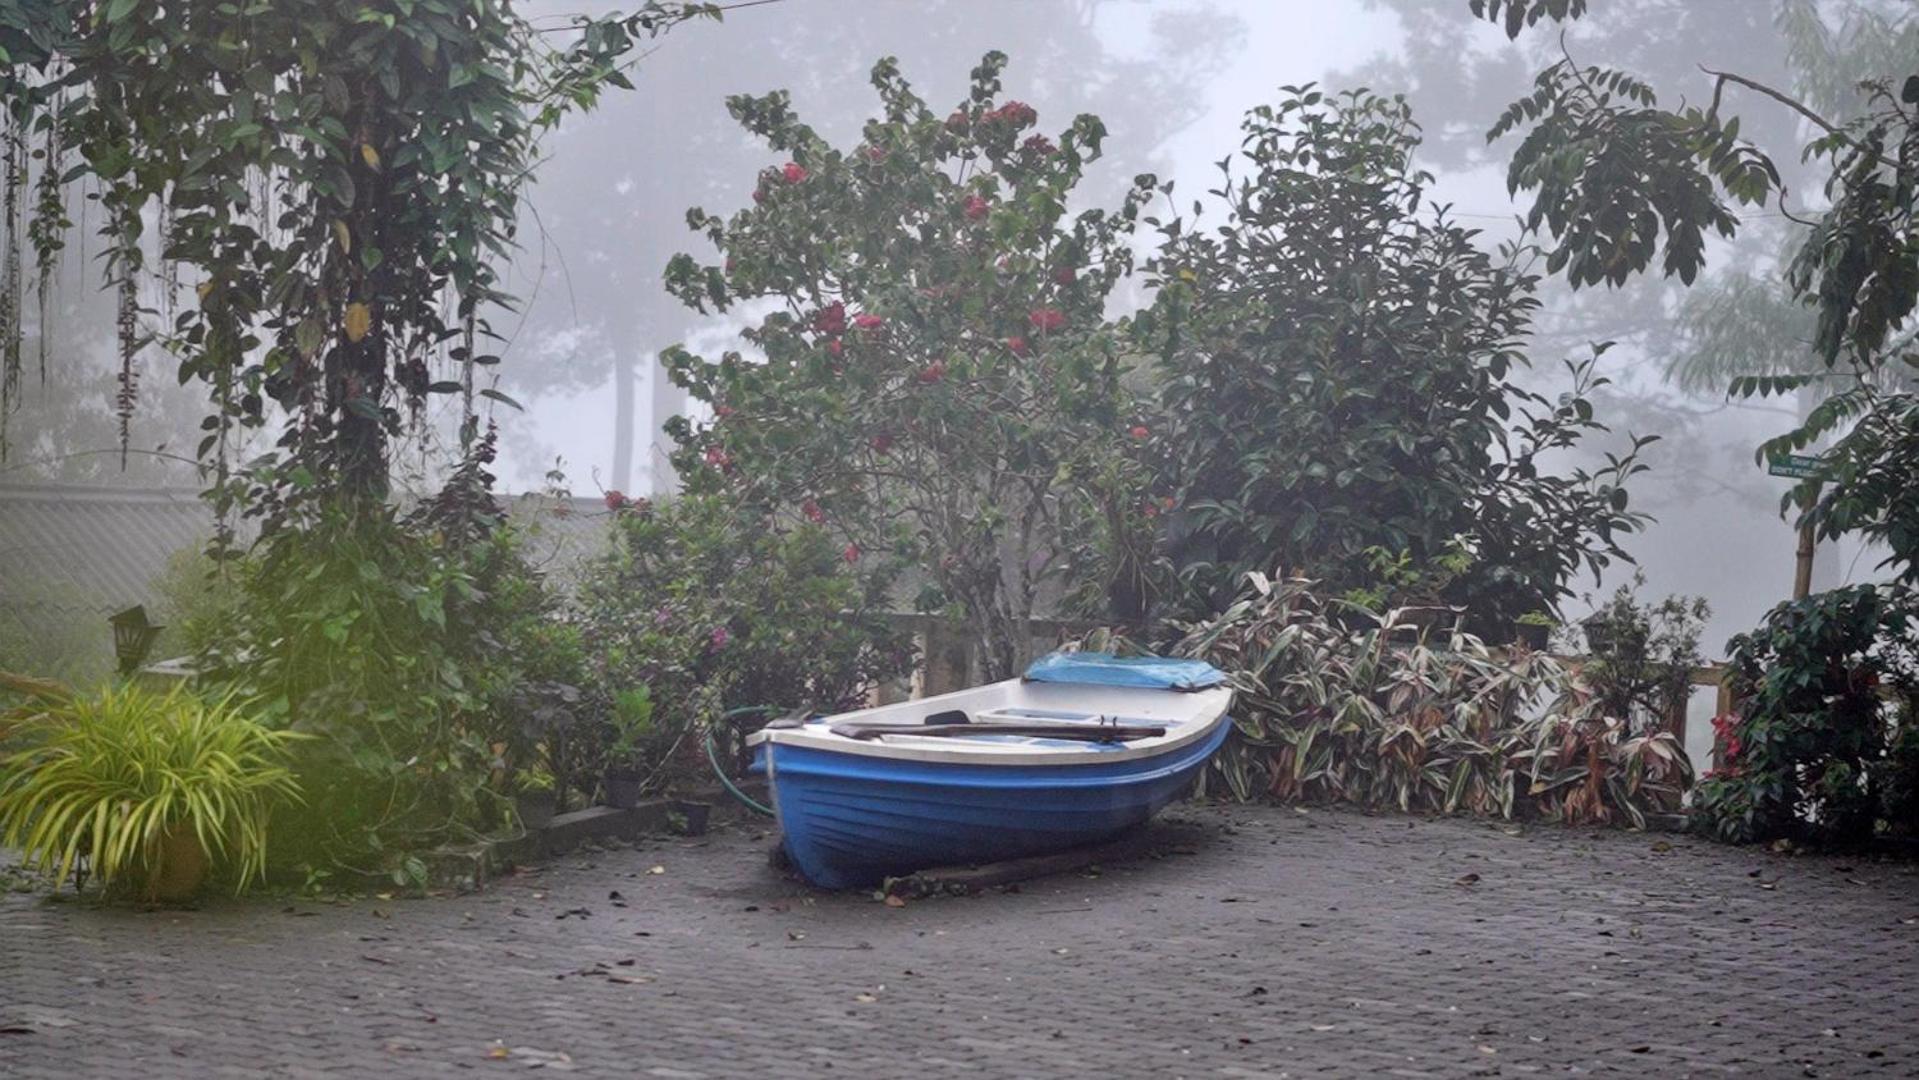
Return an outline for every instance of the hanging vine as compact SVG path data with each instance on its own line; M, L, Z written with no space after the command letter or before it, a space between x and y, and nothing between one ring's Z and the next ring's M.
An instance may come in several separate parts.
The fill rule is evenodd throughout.
M21 213L26 176L27 121L8 108L0 138L0 159L4 159L4 176L0 180L0 221L4 230L4 254L0 256L0 461L4 461L6 452L6 417L17 408L21 382L23 289Z
M491 335L485 312L512 302L500 287L496 263L512 252L522 190L538 160L538 141L568 112L592 106L606 86L631 87L624 71L637 44L717 5L647 0L637 12L535 28L506 0L285 0L236 8L227 0L170 0L165 4L88 0L35 0L0 22L0 90L7 106L4 265L0 272L0 338L10 407L18 387L21 208L28 124L49 139L29 235L47 283L66 224L62 188L78 180L98 183L116 311L120 372L116 405L123 455L140 382L140 223L154 220L158 305L170 315L155 327L186 380L205 384L214 411L199 453L204 460L229 429L281 425L277 451L260 459L243 494L267 509L270 532L301 499L384 499L391 443L432 394L465 394L466 380L431 380L426 361L450 339ZM181 281L193 283L194 298L175 308L171 302ZM67 147L80 159L72 168L57 164ZM511 402L490 388L477 395Z

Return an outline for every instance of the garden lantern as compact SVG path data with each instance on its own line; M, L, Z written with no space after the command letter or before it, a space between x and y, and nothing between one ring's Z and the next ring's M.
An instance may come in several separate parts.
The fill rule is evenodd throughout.
M164 626L149 623L143 604L136 605L108 617L113 630L114 646L120 674L130 675L139 668Z

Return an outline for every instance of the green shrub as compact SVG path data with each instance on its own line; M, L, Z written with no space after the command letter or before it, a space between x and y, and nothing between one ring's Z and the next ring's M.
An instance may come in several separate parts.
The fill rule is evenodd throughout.
M1527 345L1539 299L1522 250L1488 251L1477 234L1428 202L1432 179L1415 164L1422 136L1404 101L1361 91L1328 95L1308 86L1247 113L1239 152L1220 161L1224 219L1214 224L1167 220L1158 254L1147 264L1156 302L1133 321L1140 347L1157 359L1167 487L1177 496L1164 538L1173 573L1157 580L1162 609L1204 617L1231 603L1248 571L1275 567L1314 578L1331 594L1382 589L1371 598L1387 606L1413 601L1398 586L1444 584L1440 599L1466 609L1470 628L1503 632L1526 611L1556 609L1575 573L1626 557L1619 542L1645 522L1629 505L1627 488L1643 439L1596 469L1554 467L1567 450L1606 430L1595 418L1596 357L1571 366L1572 387L1556 399L1529 389Z
M404 516L383 505L343 504L312 507L297 521L268 534L238 568L246 599L227 636L211 650L216 676L237 682L267 723L316 736L300 745L294 766L313 804L283 825L279 850L289 864L419 884L423 870L418 851L502 831L513 813L498 768L502 749L520 738L529 717L517 701L524 686L580 683L578 630L559 619L559 599L522 554L522 540L488 493L489 433L436 497Z
M1824 844L1857 844L1888 832L1910 832L1915 826L1914 787L1919 781L1919 735L1915 735L1915 705L1919 703L1919 607L1911 593L1891 587L1853 586L1778 605L1760 627L1729 642L1729 679L1739 705L1735 715L1718 718L1717 767L1705 776L1695 796L1695 814L1705 828L1724 840L1740 842L1792 839Z
M651 696L644 756L655 788L703 766L694 732L728 708L744 705L807 706L830 712L858 705L879 682L910 670L911 647L884 617L890 577L854 566L824 529L805 521L782 522L736 508L723 497L688 494L661 505L628 504L615 515L613 549L584 574L576 602L589 667L587 709L598 718L612 717L623 696L644 688Z
M241 711L231 695L207 699L180 688L164 695L129 684L109 687L93 694L43 698L43 706L18 724L10 739L21 748L0 762L0 842L20 849L32 864L66 878L83 857L102 884L142 886L160 872L164 839L175 830L190 830L207 854L230 874L237 892L262 872L266 861L268 825L276 804L299 800L299 789L285 763L297 734L268 729Z
M1522 649L1503 656L1469 634L1453 630L1436 637L1390 613L1369 612L1344 602L1323 602L1301 579L1277 582L1252 573L1251 588L1218 617L1194 627L1176 649L1233 673L1239 692L1234 715L1240 736L1215 763L1234 796L1345 803L1404 811L1534 817L1580 824L1645 822L1646 814L1676 809L1692 770L1682 748L1670 733L1634 736L1623 719L1599 711L1595 695L1552 657Z

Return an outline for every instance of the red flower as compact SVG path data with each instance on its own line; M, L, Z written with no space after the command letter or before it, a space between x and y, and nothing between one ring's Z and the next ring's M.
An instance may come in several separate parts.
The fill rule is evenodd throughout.
M716 446L707 448L704 454L704 459L707 464L724 469L730 469L733 463L729 453L722 448Z
M716 416L720 419L724 419L734 414L737 410L732 407L724 404L716 404L714 410Z
M1076 270L1070 266L1063 266L1054 271L1053 278L1056 283L1063 285L1072 285L1076 280Z
M886 158L888 153L886 149L882 147L869 145L863 149L863 154L868 160L876 163L883 162Z
M789 162L782 168L781 173L786 182L790 184L797 184L804 181L809 175L808 171L802 166L795 162Z
M893 437L890 433L882 432L873 436L870 440L870 446L876 452L882 454L888 453L894 441Z
M969 194L964 201L964 213L967 219L976 221L986 216L989 211L989 203L984 198L977 194Z
M1005 344L1008 349L1017 356L1025 356L1029 350L1029 344L1024 337L1014 336L1006 339Z
M853 324L857 329L869 331L876 330L883 326L885 319L880 316L868 313L863 313L854 317Z
M919 382L923 384L937 383L943 379L946 369L943 361L935 360L920 371L917 377Z
M984 118L988 121L996 121L1008 123L1015 128L1023 128L1037 122L1037 113L1031 106L1019 101L1012 101L986 114Z
M1145 426L1136 424L1129 429L1129 435L1136 440L1145 440L1151 435L1150 430Z
M836 301L823 308L815 315L813 324L816 332L828 335L838 335L845 332L847 325L845 307L842 302Z
M618 511L626 505L627 497L620 491L616 489L606 491L603 497L605 505L609 510Z
M1066 319L1063 313L1054 308L1042 307L1033 310L1029 315L1029 321L1034 328L1042 332L1048 332L1059 329L1065 325Z
M1164 512L1169 512L1175 507L1176 503L1173 497L1169 496L1163 496L1159 501L1160 509Z
M810 521L816 524L823 523L825 516L822 510L814 500L808 499L802 505L802 514Z
M723 626L713 628L710 635L711 648L715 650L723 649L730 640L730 635L727 629Z
M826 348L830 355L836 358L843 356L843 342L836 338L829 341Z
M1056 147L1045 135L1035 134L1023 142L1023 148L1028 152L1038 156L1050 155L1056 152Z
M855 562L859 559L861 552L857 544L849 544L843 549L842 556L846 562L851 563Z
M763 189L757 188L752 193L753 200L756 204L764 201L765 194Z

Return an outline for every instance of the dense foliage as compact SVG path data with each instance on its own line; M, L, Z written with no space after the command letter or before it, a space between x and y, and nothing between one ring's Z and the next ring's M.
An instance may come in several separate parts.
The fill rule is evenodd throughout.
M1240 735L1215 764L1236 796L1352 803L1369 808L1643 825L1648 814L1675 811L1692 771L1683 748L1669 732L1633 734L1625 718L1608 714L1588 688L1550 656L1522 650L1502 656L1462 631L1433 638L1403 620L1403 611L1367 613L1368 625L1352 630L1300 579L1276 582L1252 573L1248 590L1218 618L1196 625L1177 649L1232 672L1239 690L1234 718Z
M1629 509L1625 481L1643 468L1635 458L1644 438L1598 471L1553 471L1547 459L1605 428L1594 420L1590 393L1603 384L1588 364L1574 365L1572 392L1551 400L1524 386L1535 283L1515 249L1496 256L1480 248L1476 232L1421 204L1433 179L1412 164L1421 136L1404 102L1361 92L1328 96L1306 88L1248 113L1240 156L1221 163L1226 221L1205 231L1176 219L1162 226L1165 242L1150 265L1159 298L1136 322L1141 341L1157 355L1168 427L1161 468L1178 491L1168 553L1180 579L1174 607L1215 612L1231 598L1247 571L1279 568L1317 578L1332 592L1378 585L1381 555L1406 577L1439 586L1424 601L1465 605L1477 627L1495 633L1524 613L1556 607L1577 571L1625 557L1619 543L1645 520ZM1433 574L1458 553L1466 560L1435 584Z
M206 700L180 687L164 695L129 684L83 694L41 687L39 704L8 731L0 730L17 749L0 760L0 843L19 849L31 863L64 879L84 861L86 871L106 886L146 887L162 872L168 839L175 834L192 836L239 889L261 873L266 865L268 824L276 805L300 799L300 789L286 765L289 750L298 746L298 735L265 727L243 712L231 696Z
M644 767L648 784L658 788L706 770L699 752L703 734L726 710L746 706L809 707L832 713L857 706L880 681L906 674L912 662L911 645L884 620L889 574L846 560L838 538L812 522L785 523L720 496L688 494L655 506L614 496L613 548L590 568L579 584L577 623L587 659L582 710L603 728L601 745L615 767Z
M1858 843L1888 832L1910 835L1919 829L1919 770L1914 729L1919 719L1919 607L1907 593L1871 586L1852 586L1777 606L1757 630L1734 638L1728 649L1737 714L1720 719L1716 765L1696 790L1695 811L1706 828L1732 841L1811 840L1828 843Z
M669 289L696 309L767 311L743 336L757 356L730 352L713 361L675 350L665 357L675 379L714 412L710 425L678 427L679 463L690 487L818 523L844 541L847 560L896 557L917 562L922 578L918 606L960 617L981 646L988 678L1014 672L1030 650L1027 626L1041 582L1062 567L1062 536L1122 494L1107 489L1105 469L1137 426L1121 382L1121 345L1105 314L1106 299L1132 262L1126 240L1150 179L1144 177L1116 213L1090 209L1069 217L1067 206L1106 133L1097 118L1082 115L1055 138L1033 131L1038 113L1027 103L999 100L1003 56L995 52L974 71L970 96L944 118L930 110L888 60L873 69L883 108L850 151L833 148L791 113L785 93L730 99L729 106L748 131L791 160L762 174L753 205L725 220L695 209L688 218L721 251L721 263L704 267L682 254L668 268Z

